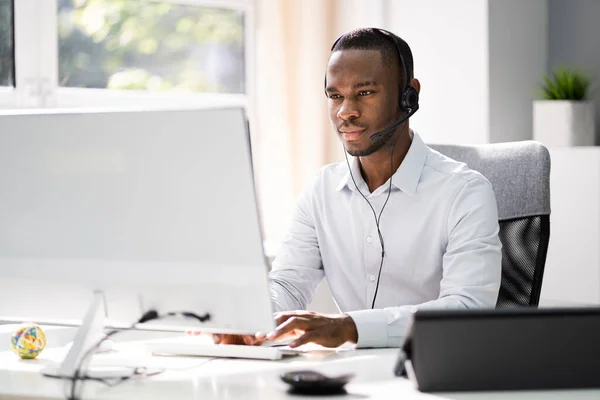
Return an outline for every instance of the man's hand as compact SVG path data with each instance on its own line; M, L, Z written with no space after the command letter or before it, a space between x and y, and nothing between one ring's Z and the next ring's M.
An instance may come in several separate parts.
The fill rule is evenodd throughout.
M273 341L283 340L293 338L297 338L288 344L293 348L311 342L327 347L337 347L347 342L357 343L358 335L355 323L352 318L346 315L327 315L318 313L303 311L276 313L275 320L278 325L276 329L267 336L266 339ZM264 339L264 335L257 338Z
M260 345L265 340L261 335L261 337L250 335L244 335L222 334L212 334L204 333L197 331L190 331L186 331L186 335L197 336L210 336L215 344L224 344L247 345Z

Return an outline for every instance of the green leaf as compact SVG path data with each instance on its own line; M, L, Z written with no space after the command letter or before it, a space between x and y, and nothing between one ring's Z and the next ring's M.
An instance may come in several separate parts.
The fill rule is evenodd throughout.
M544 99L549 100L584 100L586 97L592 82L591 78L585 74L579 71L570 69L563 67L553 69L551 77L546 74L542 75L541 92Z

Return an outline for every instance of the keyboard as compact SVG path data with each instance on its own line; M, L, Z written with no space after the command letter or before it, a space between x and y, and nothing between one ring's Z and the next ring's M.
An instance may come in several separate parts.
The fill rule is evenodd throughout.
M198 338L186 336L187 337L164 339L145 342L143 347L155 355L190 356L251 359L278 360L284 357L299 355L304 351L292 349L287 346L278 346L275 344L264 344L259 346L211 344L198 340Z

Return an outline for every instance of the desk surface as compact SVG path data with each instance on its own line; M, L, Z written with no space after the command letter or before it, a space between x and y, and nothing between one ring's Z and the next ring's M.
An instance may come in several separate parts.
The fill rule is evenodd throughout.
M132 345L128 345L123 351L108 355L97 355L95 361L101 364L124 365L134 360L137 365L166 368L164 373L155 376L126 381L111 389L98 383L90 382L85 384L84 399L200 399L204 400L221 399L301 399L307 397L288 394L286 385L278 377L284 371L300 369L314 369L329 375L352 373L357 376L347 387L347 395L327 397L335 399L458 399L483 399L488 400L515 399L535 400L548 399L600 399L600 390L547 391L429 394L418 392L408 380L395 377L392 372L398 349L349 350L337 352L319 351L274 362L270 361L217 359L194 357L154 357L146 355ZM43 377L39 372L43 367L60 359L64 349L45 349L37 360L20 360L10 350L0 352L0 399L64 398L65 382Z

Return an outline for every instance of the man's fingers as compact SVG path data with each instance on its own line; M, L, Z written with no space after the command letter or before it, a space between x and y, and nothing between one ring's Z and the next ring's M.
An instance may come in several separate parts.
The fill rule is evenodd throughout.
M250 335L245 335L223 334L213 334L212 336L214 344L231 345L254 345L259 344L257 340L254 336Z
M256 341L254 337L247 335L243 335L245 336L242 336L243 341L245 345L250 345L248 346L254 345Z
M295 329L288 332L285 332L272 337L266 339L272 342L281 342L296 338L303 334L304 334L305 331L301 330L297 330Z
M300 330L305 331L310 327L310 322L305 318L293 316L280 325L272 332L267 336L267 340L282 340L286 338L293 337L297 335L296 330Z
M243 338L241 336L237 335L222 335L220 344L244 344Z
M295 340L289 343L289 347L294 348L295 348L310 342L318 343L319 337L319 335L314 331L309 331L304 334Z
M293 317L298 316L294 313L279 313L275 315L275 321L277 326L281 325L282 324L289 319Z
M283 323L287 320L293 317L307 317L311 315L314 315L314 312L299 310L300 311L285 312L281 312L275 313L274 318L276 322L277 325L281 325Z
M244 344L242 337L240 335L222 334L214 334L213 336L213 340L215 344Z
M260 346L258 345L260 345L264 342L266 337L264 336L255 336L255 340L254 345Z

